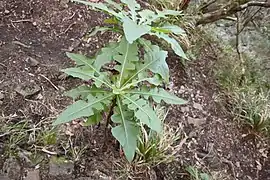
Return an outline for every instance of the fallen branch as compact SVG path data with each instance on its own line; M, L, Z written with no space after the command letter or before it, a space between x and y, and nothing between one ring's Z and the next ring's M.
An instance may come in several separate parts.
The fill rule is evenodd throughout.
M249 7L255 7L270 8L270 2L261 2L251 1L244 4L240 4L240 5L236 3L233 5L229 5L224 7L224 8L216 10L215 11L204 14L202 16L198 16L194 19L198 19L196 21L196 25L206 24L211 23L216 21L227 17L228 16L232 15Z

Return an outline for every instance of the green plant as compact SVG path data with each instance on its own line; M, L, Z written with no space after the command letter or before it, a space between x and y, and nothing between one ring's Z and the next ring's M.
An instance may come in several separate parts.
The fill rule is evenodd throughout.
M160 17L166 17L166 14L180 14L174 11L160 12L155 15L143 10L137 14L139 5L134 1L125 1L131 12L124 12L121 6L108 0L105 1L120 11L116 13L114 10L109 9L105 4L95 4L84 1L78 1L109 12L118 18L123 20L124 35L119 42L110 43L107 47L101 49L95 58L89 58L81 54L67 53L67 56L76 62L77 67L63 70L68 75L87 81L92 80L92 86L84 85L76 88L66 93L66 95L71 97L77 101L62 112L53 124L57 125L62 123L66 123L79 118L88 117L86 124L94 124L100 122L103 111L108 113L106 124L111 120L116 125L112 129L112 134L120 143L128 160L132 161L134 157L141 128L145 128L145 124L150 129L159 133L162 129L162 123L153 109L155 105L161 103L162 100L167 103L172 104L183 104L187 102L170 93L161 88L162 83L169 81L169 69L166 62L167 52L162 50L157 46L140 36L151 31L144 31L144 28L149 28L146 22ZM109 64L113 65L116 72L106 71L104 67ZM143 14L142 12L149 14L154 18L152 19L146 17L138 19L138 14ZM163 27L157 30L160 31L165 29ZM141 22L141 24L135 24L135 22ZM135 25L137 25L133 28L128 28ZM170 32L169 27L166 32ZM132 22L129 17L132 16Z
M180 11L168 10L166 9L162 11L157 10L153 11L149 9L142 9L140 5L134 0L121 0L122 4L118 4L111 0L105 0L104 3L92 3L87 1L81 0L73 0L73 2L76 2L91 6L93 9L102 11L107 13L113 16L113 18L107 18L104 22L111 25L111 27L99 27L90 35L94 35L97 31L103 31L112 30L112 31L124 34L128 42L132 43L142 36L148 34L159 38L164 40L171 45L172 48L177 55L187 60L187 57L179 44L175 35L185 36L185 31L177 25L171 24L167 21L171 16L175 17L184 15Z
M190 175L192 180L211 180L210 176L206 173L200 172L197 168L192 166L188 166L186 169L186 170L189 174Z
M175 153L178 149L176 145L175 146L175 142L179 140L181 136L179 129L175 129L173 128L168 124L164 124L164 121L168 113L168 112L164 106L158 106L154 109L160 120L161 119L162 120L163 128L161 133L158 133L154 131L151 130L147 131L144 127L141 134L143 134L139 137L139 141L135 160L133 160L139 164L144 164L157 165L161 163L168 163L174 160L174 157Z
M242 119L250 126L254 129L254 130L263 132L265 131L269 131L270 127L270 95L269 97L270 92L265 92L262 90L258 90L254 88L250 87L240 88L236 93L235 91L234 98L235 98L237 102L235 108L234 106L234 111L237 116Z
M249 126L254 130L262 132L266 132L270 130L270 94L269 85L267 82L266 74L262 73L260 64L245 54L243 54L244 56L245 63L235 62L235 58L238 56L234 52L231 46L225 46L221 55L220 61L217 67L217 75L219 79L219 83L226 89L226 95L230 97L231 105L231 109L237 119L243 120L243 122ZM243 67L246 73L242 74L242 71Z

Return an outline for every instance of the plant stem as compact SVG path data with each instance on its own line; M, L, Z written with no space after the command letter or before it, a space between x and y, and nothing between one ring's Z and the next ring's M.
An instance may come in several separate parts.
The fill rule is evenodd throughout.
M106 118L105 133L104 144L105 146L108 135L107 137L108 124L109 125L111 121L111 117L113 114L113 110L116 105L116 97L114 97L112 101L111 105Z

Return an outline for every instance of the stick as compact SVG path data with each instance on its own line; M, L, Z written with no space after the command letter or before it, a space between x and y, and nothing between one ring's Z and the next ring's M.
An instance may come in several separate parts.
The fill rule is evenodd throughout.
M45 79L58 91L59 91L59 89L56 85L52 83L52 81L45 76L41 74L38 75L42 77Z

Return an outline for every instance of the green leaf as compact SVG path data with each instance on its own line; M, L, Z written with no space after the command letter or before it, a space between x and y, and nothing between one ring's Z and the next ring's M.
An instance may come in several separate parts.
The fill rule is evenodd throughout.
M79 98L85 100L89 94L103 93L107 93L109 92L102 89L96 88L95 86L91 87L84 85L82 86L80 86L65 93L65 94L63 95L68 96L74 99L75 99Z
M91 94L86 98L88 98L88 102L81 100L77 101L73 104L67 107L67 109L62 112L57 119L53 124L54 125L58 125L60 124L69 122L75 119L81 118L82 117L86 117L90 116L94 114L94 109L98 110L102 110L104 109L104 105L102 104L108 104L108 100L114 95L111 93L107 93L109 94L100 94L96 96L92 96Z
M153 109L154 108L151 108L147 101L146 101L143 99L138 95L132 95L132 96L123 94L122 96L124 97L123 103L127 105L129 109L134 111L135 113L135 117L139 119L141 122L141 123L145 124L154 131L161 132L162 128L161 125L161 121L157 116Z
M201 180L210 180L210 176L206 173L200 173L200 176Z
M185 33L185 31L181 28L179 26L168 24L170 23L167 23L160 28L168 30L171 32L178 35L184 35Z
M145 25L139 25L135 22L130 19L129 17L125 17L123 20L123 28L127 41L131 44L136 40L142 36L150 32L151 30L151 26Z
M136 11L140 9L140 4L139 4L134 0L121 0L121 2L127 5L130 10L130 13L132 17L132 20L136 22L137 20L137 15Z
M150 41L149 41L142 38L138 41L144 46L147 53L145 54L144 63L138 63L136 67L136 71L132 74L124 84L122 89L126 89L139 83L143 81L147 81L152 84L156 84L160 82L159 78L153 77L149 77L149 71L146 70L148 70L152 71L154 73L160 74L163 79L167 82L168 82L169 78L169 70L168 66L166 62L167 52L165 51L161 51L158 46L152 45ZM135 78L139 78L139 80L134 80ZM133 82L129 84L130 80L131 81Z
M105 3L93 3L88 1L80 0L72 0L72 2L76 2L84 4L90 6L95 9L101 10L113 15L113 16L117 17L121 19L122 17L121 13L118 13L112 9L105 5Z
M101 34L102 34L107 31L109 30L113 31L113 28L109 27L104 27L96 26L88 36L90 37L95 35L99 32L101 32Z
M123 109L122 104L118 96L117 99L117 104L119 109L119 113L112 116L112 121L115 123L121 124L117 126L112 128L112 133L114 137L118 140L120 144L123 148L125 155L128 161L130 162L133 160L135 153L137 145L137 137L139 133L139 128L134 122L130 121L132 118L132 113L126 112Z
M109 45L101 49L101 52L98 54L94 63L94 65L98 71L100 70L102 66L113 61L113 57L119 53L117 52L116 48L118 45L118 43L110 43Z
M154 35L158 37L158 38L162 38L163 39L169 43L176 54L181 57L185 59L188 59L186 55L181 47L177 41L169 36L165 34L161 33L149 33L150 35Z
M168 15L173 16L179 16L183 15L181 11L177 11L165 9L166 10L161 11L157 10L157 13L159 17L167 18L166 17L166 16L170 16Z
M111 88L113 87L107 82L106 81L106 76L102 73L101 72L99 77L97 77L96 78L95 73L94 71L89 69L73 68L69 68L62 70L62 71L71 76L79 78L87 81L91 79L95 81L96 86L99 87L103 84Z
M81 66L81 65L85 65L89 64L91 68L93 66L91 65L94 61L94 60L87 57L81 54L70 53L68 52L66 53L67 57L68 57L72 60L76 62L76 65Z
M110 82L109 84L110 80L108 78L108 74L105 72L100 72L100 67L96 68L93 64L92 66L93 61L85 56L80 54L68 53L66 55L76 62L81 65L86 65L84 66L85 67L75 69L78 71L74 75L74 68L73 71L67 71L69 73L73 73L73 75L72 76L80 78L86 78L86 79L83 80L88 80L86 75L90 76L94 76L91 78L95 80L95 84L98 88L99 87L103 84L108 85L106 86L111 87ZM95 62L100 59L99 63L97 64L96 62L96 65L101 66L108 60L103 60L106 58L109 59L113 52L113 49L109 47L110 48L103 48L103 53L101 53L100 57L97 57L97 59ZM95 74L95 73L98 75L98 79L97 77ZM104 59L101 60L101 57L103 57ZM111 44L112 47L115 44ZM89 74L84 74L88 72ZM106 52L109 51L109 53ZM79 76L75 76L75 75L77 75ZM66 71L67 69L66 70L63 71Z
M148 99L149 96L151 96L155 102L160 103L161 103L161 99L162 100L169 104L175 104L180 105L185 104L188 102L168 92L161 88L154 88L149 91L150 90L142 90L138 91L136 90L130 91L127 93L133 94L137 94L145 96Z
M101 113L99 112L94 112L94 115L93 115L89 117L88 117L87 121L82 125L86 126L89 126L97 124L101 121L102 117Z
M156 21L154 20L158 19L158 15L154 12L148 9L144 9L144 10L138 12L138 14L142 17L139 20L139 24L150 25L151 25L151 22Z
M120 87L125 78L128 77L129 71L134 70L135 68L135 64L133 63L139 61L137 43L129 44L125 38L122 38L122 39L119 45L116 49L118 53L118 55L114 56L114 59L121 65L117 65L115 68L115 69L120 72L117 86L119 86Z
M119 4L111 0L106 0L104 1L118 10L121 11L123 10L123 7Z

